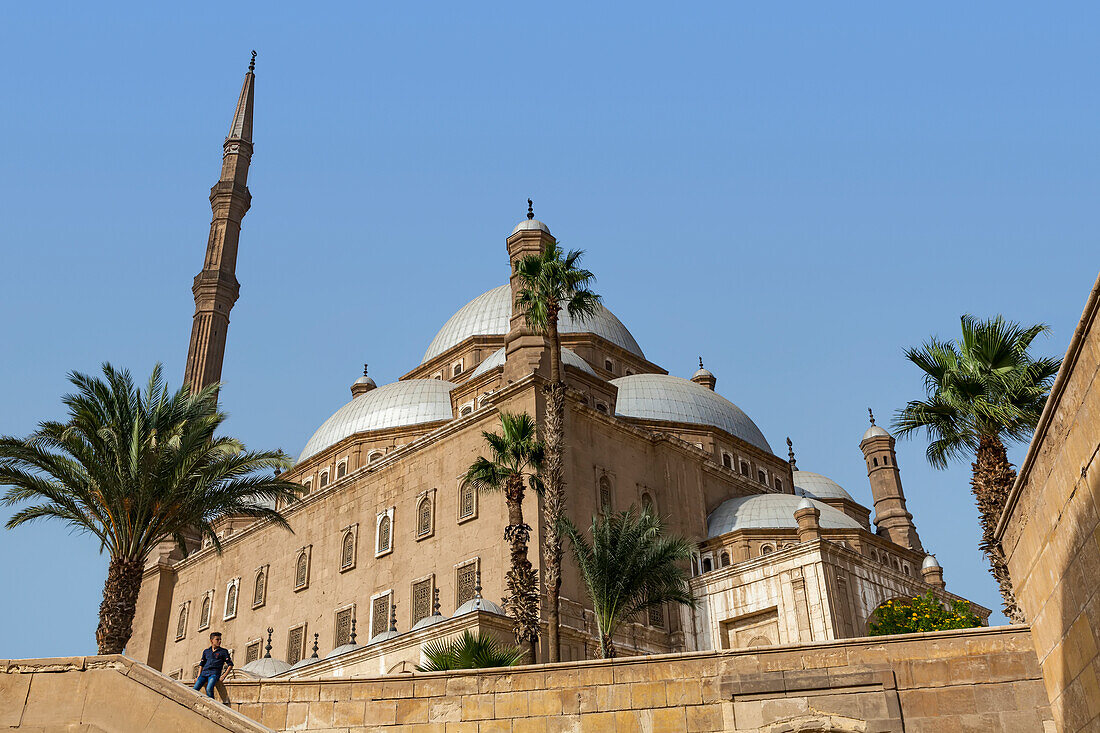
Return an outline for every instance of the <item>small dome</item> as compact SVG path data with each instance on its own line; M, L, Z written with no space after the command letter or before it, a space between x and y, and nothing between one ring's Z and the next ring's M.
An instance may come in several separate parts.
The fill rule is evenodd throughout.
M755 423L736 405L706 387L675 376L656 374L636 374L610 380L618 389L615 407L617 417L689 423L719 428L769 453L771 448Z
M353 385L359 385L366 386L372 389L376 388L377 386L373 379L368 376L364 375L356 379Z
M921 566L921 570L936 569L942 569L936 558L929 554L924 559Z
M708 370L704 368L700 367L691 377L692 380L703 379L710 379L714 378L713 373Z
M547 225L536 219L525 219L516 225L510 234L515 234L520 231L537 230L550 234L550 231Z
M882 436L890 437L889 432L877 425L872 425L864 434L862 440L864 441L870 438Z
M392 630L388 630L376 635L368 641L368 646L378 644L400 636L399 632Z
M505 349L501 348L494 352L477 366L471 375L471 380L505 364L506 356ZM595 372L590 365L570 349L562 347L562 362L575 367L591 375L596 376Z
M357 433L453 419L450 392L456 385L450 382L433 379L411 379L385 385L354 398L338 410L320 426L307 443L298 459L299 463L350 436Z
M420 629L429 627L445 621L448 617L438 614L434 614L425 617L416 622L412 627L410 631L416 631Z
M474 598L461 605L452 616L456 617L479 610L496 614L502 616L506 616L505 611L496 604L484 598Z
M480 295L455 312L436 334L425 353L421 363L427 362L472 336L504 336L509 330L512 308L511 285L505 284ZM561 312L559 319L559 332L564 333L592 333L642 358L644 354L630 333L617 317L600 304L596 314L582 323L573 321L567 312Z
M291 665L284 661L267 656L246 664L241 668L243 672L262 678L277 676L291 669Z
M349 643L337 647L324 656L325 659L333 658L364 647L361 645Z
M824 475L807 471L798 470L793 472L795 489L797 494L820 500L837 499L842 499L855 502L852 496L838 484Z
M796 511L799 511L805 509L815 509L813 502L807 497L803 496L800 502L798 503Z
M794 514L806 500L820 511L819 524L824 529L864 529L856 520L834 508L813 499L783 494L759 494L730 499L722 503L708 518L708 538L714 538L736 530L760 528L775 529L798 529Z
M306 657L297 662L289 668L292 671L297 670L321 661L320 657Z

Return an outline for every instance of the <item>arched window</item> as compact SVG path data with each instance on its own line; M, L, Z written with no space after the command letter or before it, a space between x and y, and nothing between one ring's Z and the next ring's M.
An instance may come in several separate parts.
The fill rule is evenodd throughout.
M894 569L899 572L901 571L901 566L900 561L896 558L894 558L893 561Z
M691 571L693 577L698 575L699 573L698 559L695 555L691 555Z
M355 536L353 530L349 529L345 533L342 540L341 561L341 569L346 569L351 568L354 562Z
M643 492L641 496L641 504L642 508L652 514L656 513L656 509L651 495L647 492Z
M712 568L712 561L708 556L707 558L703 558L702 563L702 569L703 573L711 572Z
M602 475L599 480L598 485L598 498L600 511L610 511L612 507L612 494L611 481L607 475Z
M903 573L907 576L911 576L911 569L910 565L906 563L906 564L903 565L902 569Z
M630 369L626 369L625 371L625 375L628 376L630 376L634 375L634 371Z
M730 557L729 552L723 551L720 556L720 566L725 567L730 565Z
M873 466L877 467L879 464L878 458L877 457L873 457Z
M608 359L605 359L604 366L605 370L611 372L613 371L614 366L612 361Z
M424 537L430 535L432 528L432 506L431 501L428 497L424 497L417 506L417 537Z
M379 451L374 451L369 454L368 459L368 463L373 463L382 458L383 457L383 453Z
M252 604L254 608L261 605L265 602L266 582L266 573L263 568L257 572L254 584L254 596Z
M304 490L302 493L303 496L311 493L312 489L312 478L303 482Z
M185 603L180 606L178 614L176 636L177 640L184 638L186 633L187 615L188 605Z
M723 453L722 458L722 462L724 467L732 470L733 466L733 462L732 458L729 454Z
M880 556L880 562L884 565L889 566L890 563L889 558L885 553L881 553Z
M767 544L761 546L760 552L761 556L765 555L770 554L774 551L774 546Z
M608 414L608 407L605 403L601 402L596 402L596 410L604 414Z
M463 364L460 362L453 364L452 371L452 377L456 377L460 375L463 371Z
M378 523L377 536L377 552L385 552L390 550L391 546L391 539L392 521L389 515L387 514L382 516Z
M750 469L748 462L744 461L740 461L740 475L748 477Z
M473 406L469 405L465 405L467 406L462 407L460 413L461 416L466 416L472 414L473 410Z
M336 474L337 479L343 478L347 473L347 462L345 461L338 464Z
M201 630L207 628L210 622L212 600L212 596L209 593L204 596L200 610L199 629Z
M303 550L298 556L296 562L295 581L294 585L295 589L305 588L308 581L308 554Z
M329 481L329 472L326 470L320 474L319 484L319 488L324 488L328 485Z
M767 475L765 471L761 469L762 470L758 470L758 481L761 483L766 485L767 481Z
M890 464L890 461L889 456L883 456L883 464L887 466L891 465Z
M230 582L227 588L226 600L224 612L224 620L232 618L236 615L237 611L238 591L238 582L235 580Z
M476 492L474 486L468 483L463 483L459 489L459 521L474 517L476 512Z
M872 561L877 562L878 560L878 554L874 549L870 549L870 556L872 560Z

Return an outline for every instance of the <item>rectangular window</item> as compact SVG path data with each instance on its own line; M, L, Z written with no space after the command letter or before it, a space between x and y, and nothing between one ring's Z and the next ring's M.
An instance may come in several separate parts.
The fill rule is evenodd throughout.
M475 597L475 587L477 583L477 561L472 561L457 568L456 575L456 608Z
M460 495L459 500L459 522L474 517L476 512L476 490L471 484L463 483L460 487L459 491Z
M390 617L390 594L387 593L374 599L372 603L371 634L372 638L388 630Z
M415 625L418 621L432 614L432 578L427 578L412 584L412 612L411 625Z
M288 633L287 657L286 662L292 665L301 660L303 656L303 649L305 634L305 628L303 624L290 629Z
M660 628L664 628L664 620L663 609L660 607L651 607L648 611L649 624L654 627Z
M257 639L247 644L245 652L245 664L258 660L260 656L261 640Z
M336 615L335 625L334 648L350 643L351 625L353 616L354 606L338 611Z

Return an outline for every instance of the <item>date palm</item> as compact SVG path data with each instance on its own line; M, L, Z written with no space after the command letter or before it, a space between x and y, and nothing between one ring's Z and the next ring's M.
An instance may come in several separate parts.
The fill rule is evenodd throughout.
M465 474L464 480L478 491L503 492L509 519L504 536L510 544L510 566L506 578L508 597L505 605L513 621L513 630L518 643L530 642L532 662L539 633L539 595L537 574L528 557L528 545L531 529L524 521L522 507L527 485L538 494L543 490L538 474L544 459L544 447L537 437L535 421L526 413L511 413L502 411L500 415L501 433L482 432L489 449L490 457L479 456Z
M516 272L520 282L514 306L524 314L527 326L550 341L550 382L547 387L546 440L546 459L543 471L546 487L543 505L546 530L544 534L544 577L548 598L548 650L551 663L560 661L559 635L562 540L559 529L565 510L564 457L564 431L565 385L562 376L562 350L558 319L563 310L574 320L582 323L597 313L600 307L600 298L589 287L595 280L594 274L578 265L584 252L577 250L565 252L555 243L550 243L540 254L527 256L520 261Z
M688 574L685 569L691 557L693 545L683 538L664 534L661 520L644 508L639 515L632 506L628 511L593 516L589 537L585 537L568 518L562 520L562 530L571 543L574 556L592 604L602 658L613 658L617 652L613 639L619 627L633 617L671 603L695 607L695 600L688 585Z
M171 393L162 378L161 365L156 365L144 391L136 386L129 372L104 363L102 379L74 372L68 377L77 390L62 399L69 412L65 422L44 421L28 438L0 437L0 485L9 486L0 502L5 507L21 506L6 524L8 530L43 519L58 519L78 531L93 534L110 557L96 633L99 654L121 653L129 640L145 562L151 550L162 541L173 540L187 553L186 537L198 534L222 550L213 522L227 513L265 519L290 530L286 520L273 507L276 501L292 501L302 487L272 475L272 469L288 467L290 460L281 451L249 452L239 440L214 434L227 417L217 409L215 384L192 395L186 387Z
M982 535L980 547L990 563L992 575L998 584L1006 617L1018 624L1025 620L1016 600L1002 547L993 535L1008 493L1016 478L1016 471L1007 458L1005 441L1026 441L1034 431L1061 361L1055 358L1034 358L1027 352L1035 338L1049 329L1046 325L1023 326L999 316L984 321L965 314L961 319L961 339L947 342L934 338L904 355L923 372L926 400L911 401L895 415L893 426L899 437L908 437L923 431L929 439L926 455L930 465L943 470L951 460L973 456L971 487L979 512Z

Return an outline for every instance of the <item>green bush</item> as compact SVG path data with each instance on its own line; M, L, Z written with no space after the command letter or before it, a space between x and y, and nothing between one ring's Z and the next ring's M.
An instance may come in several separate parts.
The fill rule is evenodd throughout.
M977 627L981 625L981 620L972 610L969 602L961 600L952 601L948 608L930 591L924 595L908 599L896 599L885 603L876 610L869 625L869 635L874 636Z

